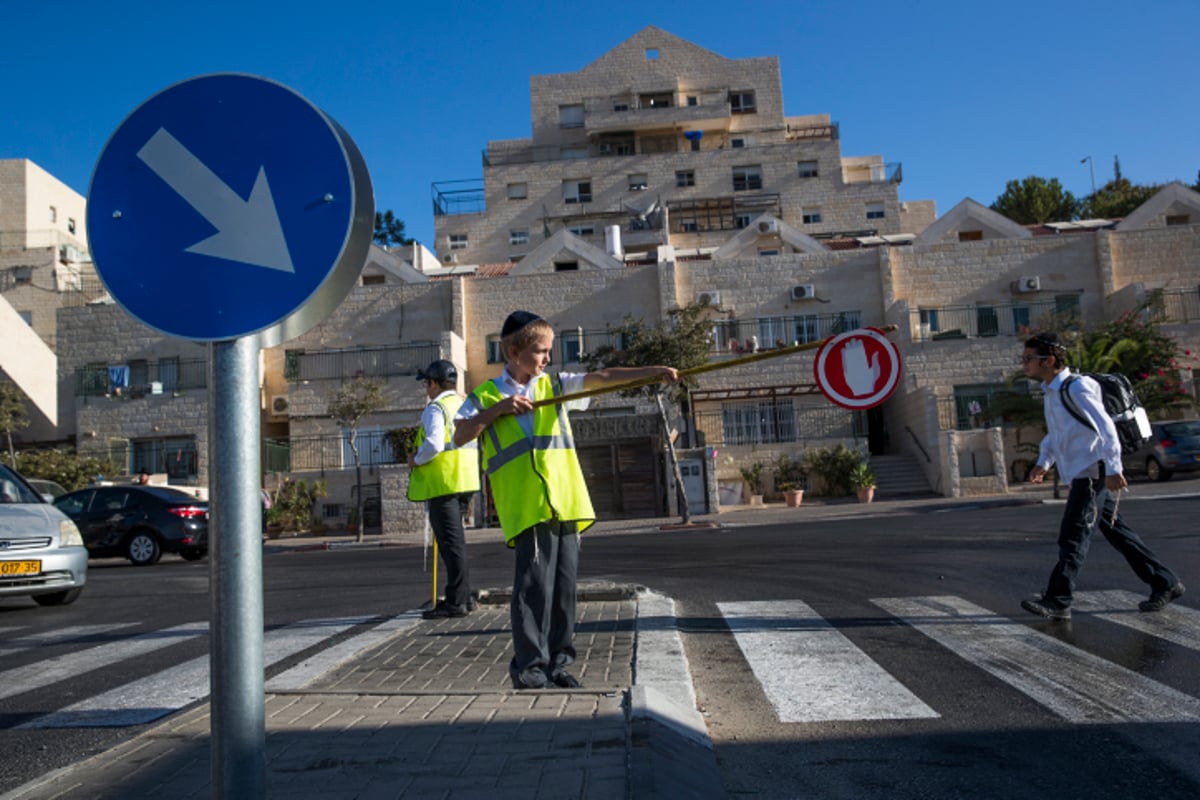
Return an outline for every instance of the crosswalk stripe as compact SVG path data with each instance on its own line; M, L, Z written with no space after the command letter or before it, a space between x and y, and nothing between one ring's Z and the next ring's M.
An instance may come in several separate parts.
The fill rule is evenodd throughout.
M410 612L386 620L379 625L340 644L321 651L310 658L276 676L266 683L265 690L279 692L301 690L329 671L357 655L413 627L419 618L419 612Z
M73 626L43 632L35 633L0 642L0 654L7 654L44 646L55 645L93 636L124 628L133 627L139 623L119 623ZM6 630L21 630L18 628L11 628ZM0 629L1 633L7 629Z
M880 719L908 719L935 718L939 715L871 659L805 603L797 600L722 603L718 606L746 659L782 722L811 722Z
M129 683L19 725L16 729L72 728L79 727L118 727L148 723L209 695L209 656L205 655L164 670L151 677ZM269 666L354 626L369 621L375 617L354 617L300 622L266 633L264 637L264 665Z
M1161 612L1145 613L1138 611L1137 604L1145 598L1130 591L1117 590L1080 592L1074 595L1073 609L1087 612L1106 620L1141 632L1161 638L1190 649L1200 651L1200 611L1179 605L1170 605Z
M953 596L905 598L876 598L872 602L969 662L995 676L1063 718L1077 724L1115 723L1200 722L1200 700L1042 633Z
M163 630L150 632L75 652L51 658L0 673L0 699L20 694L64 680L74 678L87 672L149 653L207 633L208 622L193 622Z

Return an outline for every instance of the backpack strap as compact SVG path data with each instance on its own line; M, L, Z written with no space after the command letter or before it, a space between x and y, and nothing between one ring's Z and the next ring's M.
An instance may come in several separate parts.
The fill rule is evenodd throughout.
M1060 395L1065 409L1078 421L1099 435L1100 432L1093 421L1084 414L1070 394L1070 387L1075 381L1076 375L1071 375L1063 381Z

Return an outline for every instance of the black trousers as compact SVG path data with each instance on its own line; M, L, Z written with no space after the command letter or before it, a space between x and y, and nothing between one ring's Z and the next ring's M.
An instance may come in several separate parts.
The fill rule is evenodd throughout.
M576 524L551 521L534 526L519 534L514 541L516 559L510 612L514 651L509 671L515 676L533 666L549 674L564 668L575 661L574 633L576 618L576 584L579 556L579 537Z
M430 523L445 570L445 602L449 605L467 608L471 592L463 519L469 507L472 493L438 496L427 501Z

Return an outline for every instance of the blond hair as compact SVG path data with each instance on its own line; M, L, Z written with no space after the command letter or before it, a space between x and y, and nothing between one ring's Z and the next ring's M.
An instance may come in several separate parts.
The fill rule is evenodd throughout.
M554 336L554 331L550 324L542 318L533 321L501 340L501 350L507 362L511 357L509 348L515 348L518 352L525 349L544 336Z

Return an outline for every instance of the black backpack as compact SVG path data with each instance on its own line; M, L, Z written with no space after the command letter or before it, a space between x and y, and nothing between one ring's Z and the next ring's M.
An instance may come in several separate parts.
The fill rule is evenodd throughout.
M1104 408L1114 423L1123 452L1127 454L1135 451L1151 437L1151 428L1148 417L1127 377L1118 373L1080 373L1095 380L1100 386ZM1066 410L1080 422L1099 434L1095 424L1081 411L1069 392L1070 385L1078 375L1071 375L1063 383L1060 393Z

